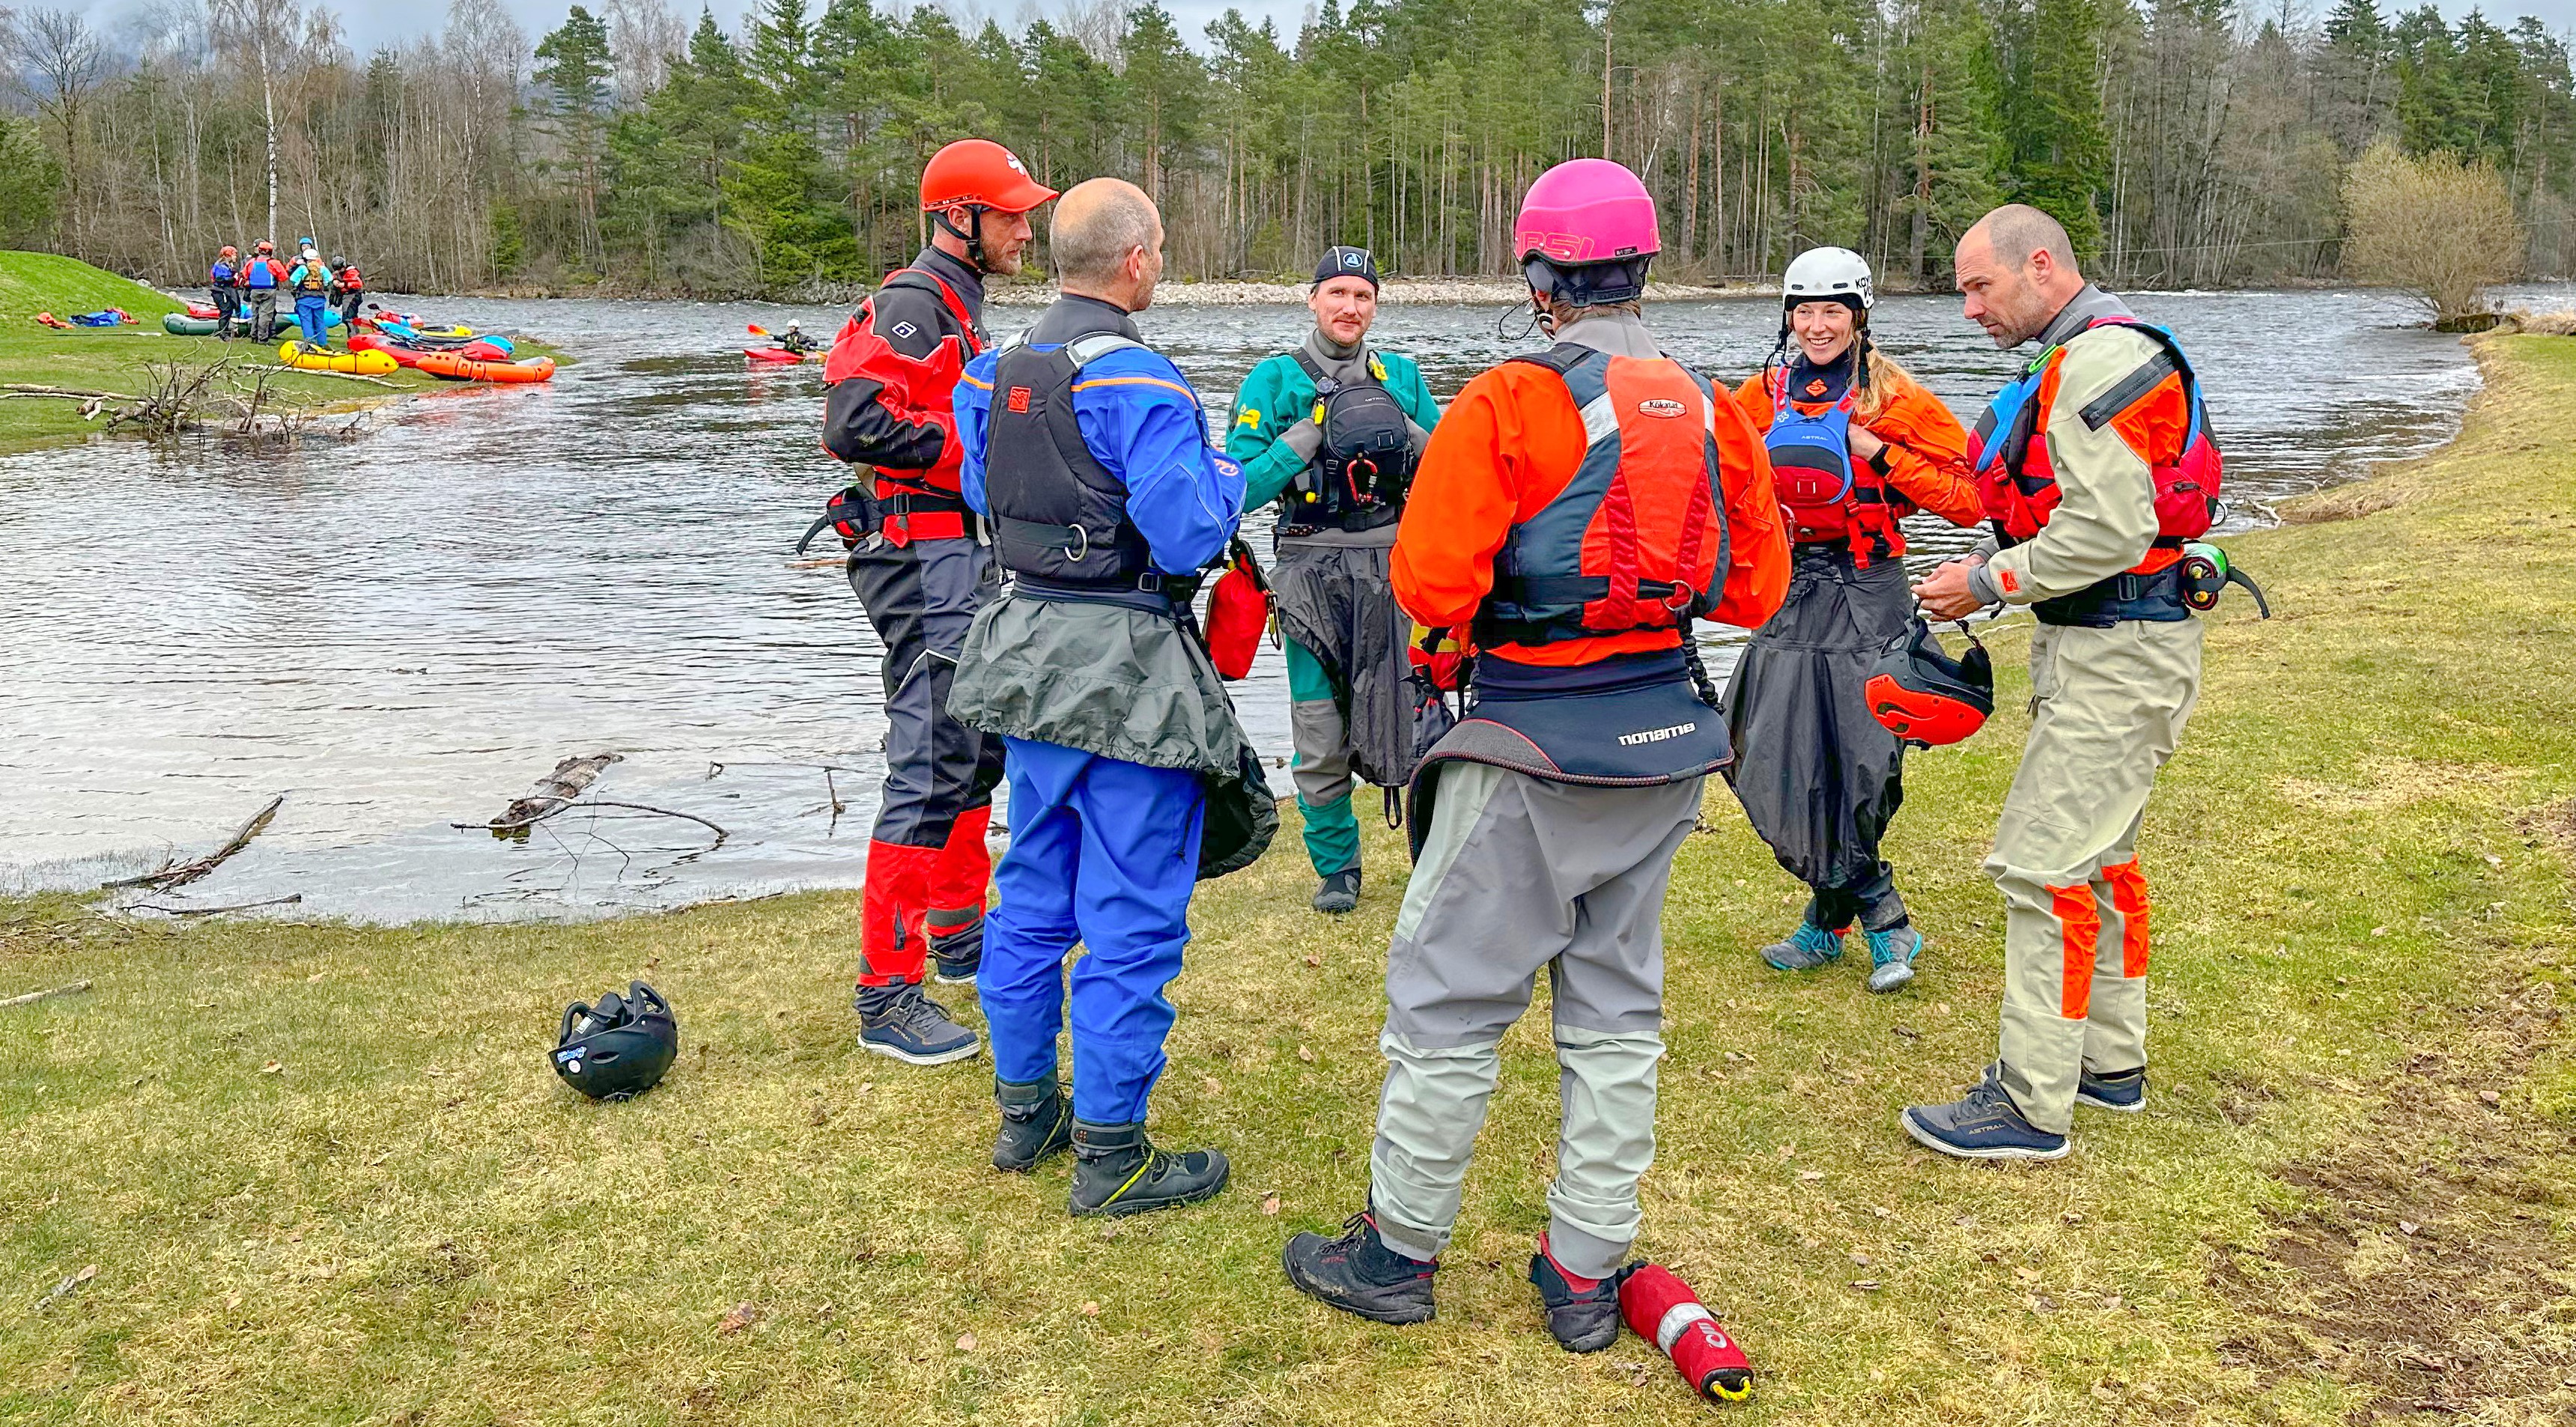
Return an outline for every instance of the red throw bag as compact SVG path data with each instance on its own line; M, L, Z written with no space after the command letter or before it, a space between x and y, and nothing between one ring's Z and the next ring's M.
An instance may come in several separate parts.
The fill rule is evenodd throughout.
M1222 680L1235 681L1247 677L1271 616L1271 594L1252 550L1238 539L1233 546L1231 563L1213 587L1205 623L1206 648Z

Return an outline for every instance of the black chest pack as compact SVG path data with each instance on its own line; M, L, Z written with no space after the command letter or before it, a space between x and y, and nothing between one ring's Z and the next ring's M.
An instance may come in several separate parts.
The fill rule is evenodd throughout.
M1325 436L1319 455L1294 479L1288 496L1289 508L1281 524L1281 534L1310 533L1320 529L1367 530L1398 521L1413 471L1410 422L1404 410L1384 385L1384 367L1373 354L1367 358L1368 380L1343 383L1332 379L1302 347L1292 355L1316 386L1315 417Z

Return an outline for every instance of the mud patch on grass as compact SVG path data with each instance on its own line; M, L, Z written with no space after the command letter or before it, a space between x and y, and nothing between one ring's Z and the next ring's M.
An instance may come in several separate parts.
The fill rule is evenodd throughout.
M2533 1110L2522 1088L2535 1056L2565 1035L2553 985L2531 982L2514 994L2443 1014L2459 1024L2406 1062L2368 1126L2332 1155L2288 1166L2281 1177L2305 1193L2296 1209L2270 1215L2273 1232L2261 1245L2222 1248L2210 1268L2213 1287L2247 1315L2247 1327L2223 1346L2228 1361L2273 1379L2323 1375L2373 1394L2352 1420L2359 1423L2414 1418L2517 1424L2576 1421L2576 1236L2562 1225L2576 1209L2576 1137Z

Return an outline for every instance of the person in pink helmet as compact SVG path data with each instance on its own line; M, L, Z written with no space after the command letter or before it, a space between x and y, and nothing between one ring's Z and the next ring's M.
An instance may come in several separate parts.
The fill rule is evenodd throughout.
M1387 959L1386 1062L1366 1208L1335 1238L1299 1233L1282 1254L1292 1284L1333 1306L1386 1324L1433 1317L1432 1278L1460 1211L1465 1170L1501 1070L1498 1046L1547 970L1563 1106L1546 1230L1528 1267L1551 1333L1568 1352L1606 1349L1618 1334L1617 1277L1641 1224L1636 1184L1652 1160L1663 980L1660 916L1674 855L1697 821L1705 777L1728 762L1728 732L1690 638L1699 619L1758 626L1782 603L1790 561L1764 447L1736 401L1661 352L1639 308L1658 239L1654 204L1635 174L1606 160L1573 160L1539 177L1514 230L1539 325L1556 345L1479 374L1448 408L1420 460L1388 566L1397 602L1424 626L1468 629L1477 653L1467 716L1422 759L1409 792L1415 862Z

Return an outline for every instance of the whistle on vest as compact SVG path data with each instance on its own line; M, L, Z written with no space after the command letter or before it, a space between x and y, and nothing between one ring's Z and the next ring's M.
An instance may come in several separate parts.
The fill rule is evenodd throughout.
M2197 613L2214 609L2228 584L2240 585L2255 599L2261 619L2272 617L2265 595L2253 579L2241 568L2234 566L2221 548L2204 542L2192 542L2185 545L2184 554L2177 566L2183 603Z

